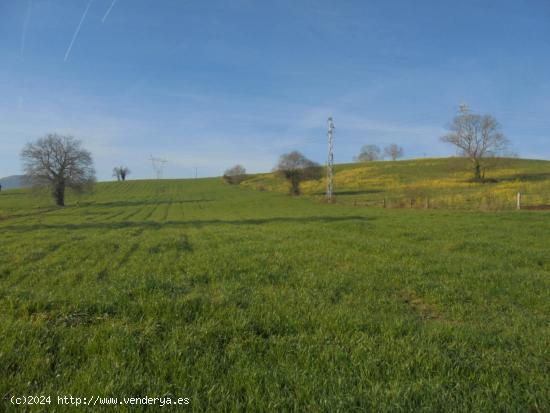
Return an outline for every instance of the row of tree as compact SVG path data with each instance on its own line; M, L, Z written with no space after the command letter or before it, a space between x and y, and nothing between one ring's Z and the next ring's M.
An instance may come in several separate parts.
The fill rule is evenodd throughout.
M394 161L404 156L404 149L396 144L391 144L384 148L383 153L380 148L376 145L372 144L367 144L362 147L360 153L355 159L356 161L363 162L375 161L383 159L387 157Z
M70 188L76 191L82 191L95 182L95 173L91 153L83 148L81 142L70 136L62 136L55 134L50 134L32 143L27 144L21 152L25 174L28 181L36 186L46 186L50 188L58 206L64 206L66 188ZM467 106L461 105L458 115L453 120L449 127L449 133L439 139L445 142L451 144L457 149L458 154L471 159L475 181L484 181L483 166L485 159L506 154L510 141L500 132L500 125L492 115L479 115L471 113ZM290 183L290 192L294 195L300 195L300 183L305 180L322 178L323 168L296 150L281 156L274 170ZM239 184L246 176L246 169L241 165L237 165L225 171L224 178L228 183ZM373 161L380 158L381 151L376 145L365 145L356 159L360 161ZM403 149L394 143L384 149L384 155L394 160L403 156ZM126 166L114 167L113 174L119 181L124 181L131 172Z

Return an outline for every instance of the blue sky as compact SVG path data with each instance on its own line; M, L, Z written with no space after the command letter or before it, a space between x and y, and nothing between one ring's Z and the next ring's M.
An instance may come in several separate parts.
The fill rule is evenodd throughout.
M135 178L153 177L153 170L147 159L150 154L168 159L165 177L190 177L198 167L199 176L216 175L235 163L241 163L251 172L271 170L281 153L296 149L322 164L326 157L326 117L334 116L336 127L336 162L350 162L364 143L383 145L395 142L403 146L407 157L449 156L454 150L438 141L461 101L469 104L474 111L496 115L513 144L514 151L525 157L550 159L550 3L546 0L380 1L268 0L114 0L64 0L0 0L0 177L21 172L19 153L24 144L49 132L68 133L80 138L93 153L99 180L109 179L113 165L129 165Z

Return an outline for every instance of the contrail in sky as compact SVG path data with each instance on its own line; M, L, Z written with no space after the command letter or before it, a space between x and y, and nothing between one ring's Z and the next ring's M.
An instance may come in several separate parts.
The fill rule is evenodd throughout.
M28 0L27 10L25 18L23 25L22 37L21 42L20 55L23 56L24 51L25 47L28 25L30 17L31 5L31 0Z
M80 21L75 32L68 48L65 55L64 60L66 62L72 49L74 43L78 35L82 25L85 19L89 9L93 1L94 0L89 0L89 1Z
M117 0L113 0L110 6L102 19L102 22L103 24L109 15Z

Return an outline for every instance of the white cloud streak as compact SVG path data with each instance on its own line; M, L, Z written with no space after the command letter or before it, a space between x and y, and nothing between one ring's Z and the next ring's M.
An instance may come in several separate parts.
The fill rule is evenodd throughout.
M85 19L93 0L89 0L89 1L85 10L77 27L64 57L64 61L66 62L70 54L75 41L78 36L79 33L82 25Z
M104 23L109 15L115 4L117 0L113 0L110 6L106 12L102 19L102 23Z
M20 56L23 56L25 48L29 21L30 20L31 8L31 0L28 0L27 9L25 17L23 24L22 33L20 52Z

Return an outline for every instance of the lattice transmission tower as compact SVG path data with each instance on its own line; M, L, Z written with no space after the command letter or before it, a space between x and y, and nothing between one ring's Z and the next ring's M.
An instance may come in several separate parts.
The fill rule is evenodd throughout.
M165 166L167 162L167 160L163 158L158 158L151 155L149 158L152 164L154 172L156 173L156 178L158 179L162 179L163 175L163 171Z
M335 130L333 119L332 117L328 117L328 148L327 171L327 191L326 195L328 203L333 201L333 195L334 187L333 183L334 163L334 156L333 152L334 148L334 128Z

